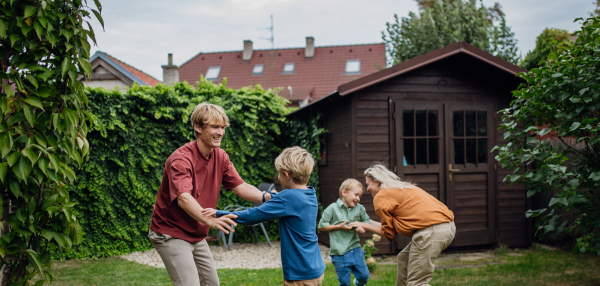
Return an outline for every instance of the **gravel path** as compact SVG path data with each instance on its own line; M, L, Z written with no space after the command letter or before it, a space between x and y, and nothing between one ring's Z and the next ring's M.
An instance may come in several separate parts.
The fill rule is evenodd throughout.
M249 269L272 268L277 268L281 267L280 245L280 241L275 241L270 248L266 242L258 243L233 243L232 250L226 251L222 246L214 245L209 246L216 263L217 269L230 268L244 268ZM137 252L122 256L119 256L127 260L156 267L163 268L165 267L159 255L154 249L142 252ZM329 248L320 244L321 255L326 263L330 263L329 254Z

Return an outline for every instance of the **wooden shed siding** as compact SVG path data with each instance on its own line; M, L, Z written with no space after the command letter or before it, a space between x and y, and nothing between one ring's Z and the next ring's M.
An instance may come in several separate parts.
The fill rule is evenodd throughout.
M319 172L321 203L324 209L339 198L339 188L342 182L346 179L352 177L352 171L351 167L352 163L351 150L350 146L352 137L350 104L350 100L344 100L336 104L336 108L332 108L331 111L324 114L328 132L326 133L327 157L327 164L319 166ZM328 232L320 232L318 236L320 241L329 245L329 237Z
M522 185L510 185L510 181L503 181L508 173L506 169L500 168L501 164L496 162L498 168L497 175L497 213L498 217L497 222L497 238L499 243L513 247L522 247L527 245L527 221L525 214L527 209L526 192ZM503 131L498 129L496 139L496 145L501 146L509 142L504 139ZM498 102L499 110L509 107L507 102ZM496 114L496 123L498 127L501 123L501 114Z

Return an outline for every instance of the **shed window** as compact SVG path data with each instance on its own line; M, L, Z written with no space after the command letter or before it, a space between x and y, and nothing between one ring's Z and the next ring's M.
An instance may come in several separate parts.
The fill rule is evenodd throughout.
M439 164L439 139L438 110L403 110L403 136L405 165L434 165Z
M264 69L264 65L260 64L256 64L258 65L255 65L252 71L253 76L254 75L258 75L262 74Z
M345 70L345 72L350 74L355 73L360 73L361 63L361 61L359 60L347 60Z
M487 141L488 136L487 129L487 111L469 110L463 111L454 111L453 115L454 155L454 164L474 164L487 163Z
M295 68L295 64L293 63L287 63L284 65L283 72L284 73L293 73Z
M220 73L221 67L219 66L215 67L209 67L206 73L205 78L208 79L217 79Z

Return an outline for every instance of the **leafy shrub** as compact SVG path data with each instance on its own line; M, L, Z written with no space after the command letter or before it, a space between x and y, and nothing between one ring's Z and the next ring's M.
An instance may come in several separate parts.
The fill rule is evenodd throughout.
M505 131L504 138L509 141L508 145L493 148L500 152L496 159L513 172L505 178L514 183L523 184L527 190L528 197L554 189L559 190L550 201L547 207L539 210L529 210L526 215L530 217L539 217L536 233L542 237L547 235L554 236L565 233L576 238L577 242L573 250L577 252L592 252L600 255L600 166L600 137L597 133L600 129L600 79L597 74L600 67L600 17L584 20L580 31L573 33L578 36L575 43L559 55L552 52L542 67L532 69L529 73L520 75L528 82L514 92L515 99L509 108L504 111L501 128Z

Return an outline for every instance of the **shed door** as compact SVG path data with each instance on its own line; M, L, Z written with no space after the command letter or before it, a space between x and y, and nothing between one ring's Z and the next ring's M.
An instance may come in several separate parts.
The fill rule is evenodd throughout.
M495 194L494 166L495 161L491 152L495 141L494 135L495 131L493 119L495 103L452 103L446 104L445 116L446 126L446 162L447 206L454 212L457 231L455 238L451 246L465 246L489 244L495 243L495 206L494 202Z
M494 141L493 117L494 103L461 103L395 102L395 133L397 174L407 181L414 183L445 204L454 212L457 234L451 246L465 246L495 243L493 196L494 192L493 157L490 152ZM409 238L398 236L397 248L402 249L410 242Z

